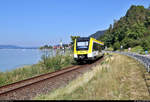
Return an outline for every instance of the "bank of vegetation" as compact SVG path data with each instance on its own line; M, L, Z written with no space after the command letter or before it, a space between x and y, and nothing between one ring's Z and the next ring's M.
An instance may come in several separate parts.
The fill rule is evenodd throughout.
M146 69L136 61L135 60L123 55L116 54L112 54L112 55L107 56L103 59L105 60L95 67L94 67L92 71L87 72L81 76L80 76L76 79L70 82L67 86L54 90L48 94L46 95L40 95L34 98L34 99L39 100L149 100L150 98L145 82L143 78L143 73Z
M144 6L138 6L132 5L127 11L125 15L118 20L114 20L114 25L110 24L110 27L105 31L103 35L96 39L103 41L105 45L106 46L112 50L116 50L120 49L121 44L123 47L123 49L134 48L135 48L136 50L137 46L141 49L141 52L146 50L150 51L150 7L148 8L144 8Z
M73 59L72 52L68 51L66 51L65 55L61 54L60 51L57 51L55 55L50 54L47 52L44 53L40 61L36 64L29 66L25 66L21 68L18 68L14 70L5 72L0 72L0 86L1 86L12 83L18 81L28 78L38 75L43 74L48 72L52 72L58 70L59 70L68 66L70 66L75 63Z
M143 7L145 6L137 5L139 6L133 5L127 10L127 11L125 15L118 20L114 20L114 23L112 24L110 24L109 28L106 30L101 31L97 31L97 32L89 36L89 37L93 37L103 42L104 42L104 46L101 47L103 48L104 50L107 45L107 50L113 51L120 50L121 50L121 45L123 50L128 51L128 47L129 49L130 47L132 52L136 52L141 54L145 54L145 51L148 51L150 54L150 7L146 8ZM72 44L73 46L74 40L74 39L79 37L81 36L71 36ZM72 48L73 50L73 47Z

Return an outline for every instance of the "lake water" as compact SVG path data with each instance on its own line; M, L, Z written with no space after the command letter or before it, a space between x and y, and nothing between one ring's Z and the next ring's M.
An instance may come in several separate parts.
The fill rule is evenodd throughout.
M21 67L26 65L30 65L35 64L40 60L43 53L43 51L36 49L0 49L0 72L10 71L10 70Z

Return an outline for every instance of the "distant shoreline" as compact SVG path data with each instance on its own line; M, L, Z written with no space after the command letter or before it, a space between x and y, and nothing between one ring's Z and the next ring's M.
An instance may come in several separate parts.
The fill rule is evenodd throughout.
M40 49L38 48L0 48L1 49Z
M32 47L28 46L26 47L22 46L12 45L0 45L0 49L38 49L40 47L36 46L30 46Z

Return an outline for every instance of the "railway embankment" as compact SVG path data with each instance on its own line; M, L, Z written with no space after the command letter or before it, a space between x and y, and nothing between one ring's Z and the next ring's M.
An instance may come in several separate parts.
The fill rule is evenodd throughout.
M58 100L72 100L76 99L80 100L149 100L150 98L148 90L143 74L146 73L146 68L145 70L144 66L134 59L130 57L124 55L113 53L104 58L104 60L91 71L87 72L81 76L76 79L72 81L66 86L55 90L46 95L40 95L34 98L34 99L43 100L51 99Z

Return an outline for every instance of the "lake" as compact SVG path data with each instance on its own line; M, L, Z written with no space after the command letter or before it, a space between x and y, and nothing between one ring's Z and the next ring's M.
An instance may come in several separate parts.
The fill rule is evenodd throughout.
M38 49L0 49L0 72L3 72L12 70L16 68L23 67L21 66L36 64L39 60L40 62L41 57L44 53L44 52Z

